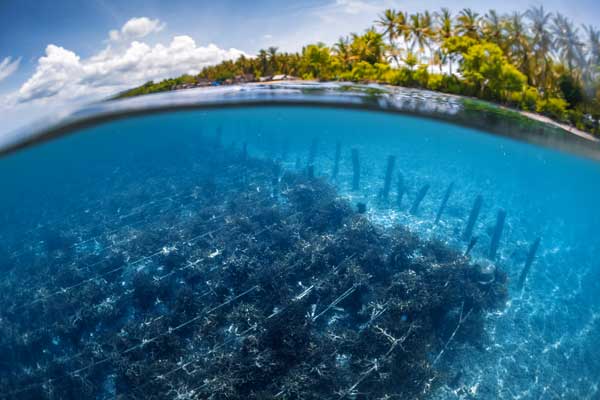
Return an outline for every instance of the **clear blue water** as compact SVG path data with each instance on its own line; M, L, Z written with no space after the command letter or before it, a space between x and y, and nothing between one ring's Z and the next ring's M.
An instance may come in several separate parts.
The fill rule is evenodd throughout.
M5 305L24 307L56 290L60 270L53 270L45 282L17 272L43 264L50 258L61 260L60 251L76 253L68 261L71 267L86 256L86 265L76 266L79 275L57 287L70 287L98 275L88 257L104 258L112 245L135 240L134 224L167 223L158 217L175 209L177 219L164 228L177 232L179 222L199 211L181 199L206 189L195 165L205 143L198 140L221 133L221 144L239 150L246 142L248 157L277 160L286 171L304 170L313 156L314 174L335 186L339 197L352 203L366 203L368 218L381 228L403 224L423 238L436 238L462 253L468 244L460 238L476 196L482 195L483 205L473 231L478 240L470 255L475 259L487 259L498 211L506 210L506 221L494 262L508 274L509 297L505 306L484 316L486 339L478 344L454 342L436 367L443 371L454 371L453 378L436 386L426 396L438 399L577 399L600 399L600 296L600 277L598 228L600 224L600 163L455 125L406 116L366 111L278 106L180 112L122 119L103 123L1 158L0 234L2 258L0 288L12 298L1 297ZM76 346L66 344L55 324L47 326L53 341L34 350L67 357ZM539 236L541 243L522 292L515 287L530 245ZM384 181L387 156L396 156L389 202L382 202L379 197ZM361 171L360 190L351 191L352 175L351 149L358 149ZM154 238L165 252L178 252L177 234ZM83 297L82 310L113 301L125 291L110 298ZM449 184L454 183L453 190L439 224L434 224L435 216ZM10 398L25 398L28 394L0 380L0 391ZM109 398L119 393L109 378L96 398ZM415 214L408 212L422 186L431 185ZM332 179L336 142L341 144L339 174ZM398 173L403 176L406 192L400 205L397 201ZM56 386L56 399L77 396ZM37 285L34 290L23 290L23 299L15 295L15 288ZM7 356L0 368L9 373L14 365ZM28 333L3 331L2 338ZM28 354L33 367L39 354ZM44 382L33 380L22 382L35 386ZM72 238L68 245L60 241L65 236ZM61 353L50 348L65 346ZM178 398L174 391L165 398Z

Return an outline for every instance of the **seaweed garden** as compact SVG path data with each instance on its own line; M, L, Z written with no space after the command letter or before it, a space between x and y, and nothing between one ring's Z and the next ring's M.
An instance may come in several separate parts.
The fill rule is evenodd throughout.
M190 398L196 396L218 398L303 398L346 397L368 392L374 397L389 393L413 397L427 392L446 378L434 368L448 346L438 346L438 341L481 341L483 312L502 306L506 296L506 278L503 272L485 264L476 266L469 257L453 251L440 242L423 241L403 227L379 229L349 203L337 199L335 190L324 180L305 173L283 172L277 163L256 160L239 150L221 148L220 143L203 138L194 173L200 185L196 193L177 193L161 204L144 206L130 200L131 215L121 221L138 222L94 235L93 242L110 243L110 248L95 254L78 253L92 242L66 234L68 227L41 228L42 257L20 257L29 267L13 270L14 278L3 283L3 354L10 354L11 369L2 376L3 388L16 390L19 398L37 398L69 393L89 398L128 393L127 398ZM123 229L131 239L120 243L110 240ZM26 282L33 291L24 291L10 282ZM449 325L465 325L456 339ZM427 358L431 351L439 352L432 361ZM37 389L26 386L43 381ZM184 210L193 216L181 218ZM143 194L130 193L134 200Z
M6 191L2 201L2 277L0 281L0 399L367 399L540 398L595 398L600 361L594 349L598 344L598 272L589 261L596 247L563 249L564 243L587 233L585 226L570 224L579 214L561 214L561 221L548 217L563 200L583 205L593 197L588 192L574 200L568 183L543 202L522 190L542 191L555 180L541 177L532 188L529 178L517 183L508 169L492 183L482 164L498 172L503 160L490 158L499 145L514 163L566 163L577 167L571 183L597 173L592 162L456 126L413 117L337 109L271 106L181 112L108 121L2 159ZM466 160L433 150L447 141L456 143L458 154L477 146L482 157ZM564 256L579 262L580 269L563 264Z
M0 1L0 400L600 400L600 207L600 7L591 0L516 3L460 0L447 4L386 0L257 0L5 1Z

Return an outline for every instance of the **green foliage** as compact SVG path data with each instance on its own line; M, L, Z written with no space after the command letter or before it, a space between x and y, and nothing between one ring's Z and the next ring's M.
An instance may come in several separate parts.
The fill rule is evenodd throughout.
M541 99L537 102L536 107L536 111L551 118L561 121L565 121L567 118L567 109L568 103L564 100L560 98L549 98L547 99Z
M440 74L429 74L429 75L426 87L431 90L438 91L442 89L444 85L444 75Z
M130 97L148 94L168 91L177 89L178 85L191 84L196 83L196 78L192 76L188 75L183 75L177 78L167 79L157 83L150 81L139 87L121 93L116 97L119 98Z
M442 47L443 51L447 54L457 54L462 55L467 53L472 46L477 45L478 41L470 37L464 36L452 36L443 40Z
M400 86L404 86L409 87L414 86L414 73L411 69L405 68L401 68L393 71L388 77L389 81L388 82L393 85Z
M575 80L572 75L566 73L562 73L558 80L558 86L563 98L568 102L571 107L574 107L581 103L584 99L583 88L580 83Z
M387 78L391 68L388 64L377 63L375 64L371 64L365 61L360 61L354 65L351 71L340 74L340 79L356 82L368 82L385 81Z
M526 81L526 77L508 62L501 49L496 45L491 43L483 42L471 46L463 55L464 59L462 63L461 70L467 82L470 83L478 90L481 97L501 100L507 98L509 93L521 90Z
M305 79L318 79L326 80L331 78L331 57L329 48L322 43L312 44L304 47L302 51L302 56L300 64L301 70L303 71L302 76Z
M537 89L533 87L527 86L520 95L518 105L523 109L529 111L536 111L536 106L540 98L539 93Z
M526 83L527 79L525 75L519 71L516 67L506 62L502 66L502 73L498 81L498 85L500 89L506 92L516 92L521 91Z
M427 88L428 83L429 79L429 73L428 71L427 66L421 66L415 71L414 75L414 79L418 87Z
M418 59L414 53L412 52L408 52L404 58L403 61L407 67L411 70L415 69L414 68L418 63Z
M362 35L352 35L353 40L350 46L351 53L354 55L357 60L366 62L370 64L379 63L383 61L384 45L382 35L378 33L373 29L370 29Z
M561 121L568 121L591 132L599 132L600 106L600 56L584 55L575 30L569 28L569 21L560 15L553 19L541 8L533 8L524 14L514 13L503 16L492 10L482 16L469 9L463 9L455 17L447 8L438 13L420 12L414 14L386 9L375 23L381 32L371 28L362 33L340 38L331 48L322 43L305 45L300 53L280 53L276 47L260 50L255 57L240 56L236 61L225 61L217 65L206 67L196 76L184 76L155 83L150 82L116 96L126 97L177 89L197 84L245 82L280 74L314 80L339 80L357 82L377 82L410 87L416 87L489 100L525 110L539 112ZM559 53L570 57L563 62L554 58L551 52L554 43ZM547 20L563 30L551 34ZM420 64L427 49L431 57L428 65ZM438 65L440 73L432 73ZM452 73L457 65L459 74ZM443 73L445 64L449 73Z

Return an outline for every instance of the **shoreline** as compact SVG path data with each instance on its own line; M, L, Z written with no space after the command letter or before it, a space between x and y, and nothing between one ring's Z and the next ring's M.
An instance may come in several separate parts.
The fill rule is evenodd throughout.
M593 135L568 124L559 122L547 116L533 112L521 110L517 108L512 108L505 105L482 99L475 97L466 96L427 89L402 86L391 85L387 83L371 82L365 82L367 83L334 80L322 81L314 80L292 79L283 79L279 80L274 80L258 81L228 84L222 84L218 86L247 85L263 85L280 84L284 82L293 84L298 83L346 83L350 85L362 85L377 84L378 86L392 89L397 88L408 90L416 90L425 91L462 100L468 99L487 103L504 110L518 113L523 116L537 122L548 124L561 129L569 133L592 142L596 143L600 142L600 138ZM202 86L198 87L190 87L173 89L162 92L181 91L202 88ZM143 94L130 97L140 97L145 96L148 94Z
M599 138L589 133L567 124L561 123L543 115L526 111L514 109L510 109L518 112L522 115L536 121L546 123L555 126L564 130L572 134L591 141L594 142L600 142Z

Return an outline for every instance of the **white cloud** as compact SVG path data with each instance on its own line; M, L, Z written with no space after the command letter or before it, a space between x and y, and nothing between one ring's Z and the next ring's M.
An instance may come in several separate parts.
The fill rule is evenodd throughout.
M20 64L21 58L19 58L13 61L11 57L5 57L0 64L0 82L5 79L12 75L12 74L18 70Z
M50 97L59 93L63 88L76 80L80 72L80 58L73 52L52 44L47 46L46 51L46 55L39 59L36 71L21 87L18 92L20 101L25 101L36 98Z
M120 30L111 30L109 33L109 37L112 41L137 39L142 38L152 33L158 32L164 29L165 25L164 23L157 19L150 19L146 17L135 17L137 18L132 18L125 23Z
M39 58L34 72L16 91L0 96L0 113L3 117L3 123L0 129L1 134L25 125L42 116L75 108L83 102L96 101L126 89L134 87L151 80L156 81L185 74L197 74L203 67L216 64L225 60L233 60L246 53L233 48L223 49L214 44L198 45L192 37L183 35L173 37L169 43L147 44L140 38L163 29L165 25L159 21L146 18L132 18L120 30L110 31L109 36L115 39L107 42L106 47L89 57L82 57L75 52L55 44L48 45L43 56ZM0 81L17 71L21 59L14 60L8 57L0 61Z
M196 74L205 66L215 64L225 60L236 58L245 53L236 49L224 50L213 44L198 46L190 36L175 36L168 45L158 44L152 46L135 40L123 49L115 49L110 46L89 58L83 60L74 52L52 44L47 46L46 55L40 58L35 72L21 87L16 95L16 101L21 103L35 100L54 99L98 98L152 80L158 80L183 74Z

